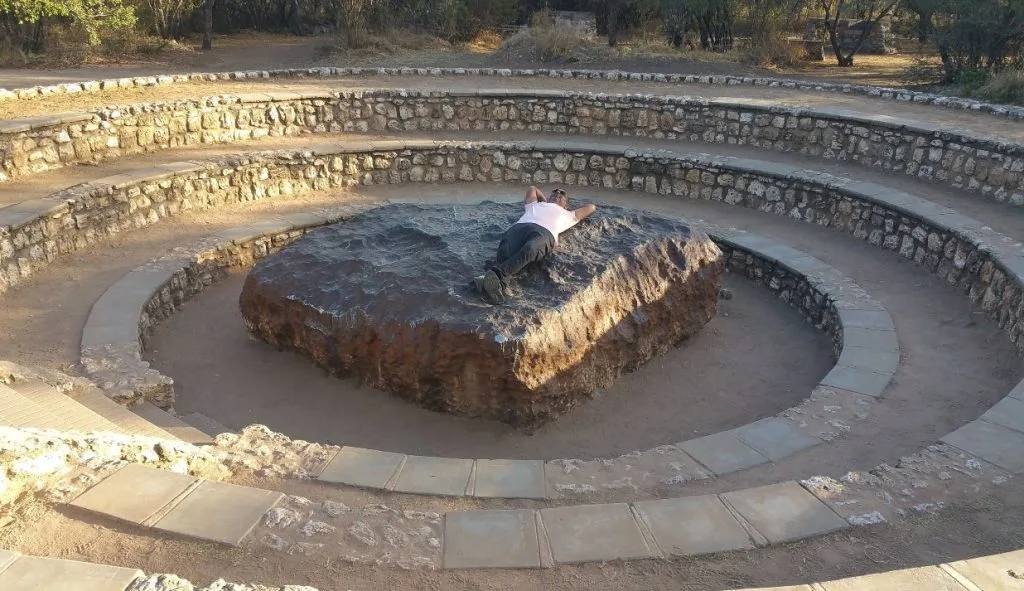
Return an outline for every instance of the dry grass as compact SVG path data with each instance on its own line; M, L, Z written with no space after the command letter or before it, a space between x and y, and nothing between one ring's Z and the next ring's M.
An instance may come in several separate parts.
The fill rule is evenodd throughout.
M450 50L452 45L438 37L413 31L400 29L389 29L383 32L355 31L342 33L334 43L324 46L323 51L329 55L338 55L348 57L355 57L379 55L394 55L408 52Z
M582 37L576 31L552 26L532 26L527 29L519 32L506 39L495 53L496 56L507 61L529 61L533 60L548 63L584 63L616 57L615 50L595 40Z
M988 101L1001 103L1024 104L1024 70L1013 69L997 73L991 77L989 81L975 91L972 96Z
M907 72L920 67L922 58L930 62L939 58L932 56L925 56L915 53L908 53L885 55L855 55L853 68L840 68L832 51L827 49L824 62L803 62L797 66L786 70L787 72L824 78L842 79L850 83L886 86L905 86L908 82Z
M463 49L471 53L480 54L490 54L495 52L504 44L504 39L500 33L492 30L485 30L476 34L473 39L463 45Z
M70 29L53 26L45 39L46 52L42 54L28 53L15 46L6 38L0 40L0 67L36 67L40 68L153 62L186 58L196 53L191 46L172 40L167 40L130 31L113 32L103 35L99 44L94 46L89 45L83 36Z

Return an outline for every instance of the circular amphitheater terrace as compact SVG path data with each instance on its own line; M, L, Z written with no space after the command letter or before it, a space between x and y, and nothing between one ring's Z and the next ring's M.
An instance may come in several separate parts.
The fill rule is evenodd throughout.
M0 92L0 359L0 442L6 470L0 476L7 525L0 532L0 588L76 582L84 589L179 589L178 574L199 586L220 578L255 585L309 585L318 588L733 588L795 585L800 589L1012 589L1021 587L1020 473L1024 472L1024 371L1020 320L1024 306L1024 143L1021 110L902 91L760 79L559 70L327 69L107 80ZM320 225L358 223L360 213L385 203L472 204L519 200L528 184L566 186L571 196L678 217L709 235L723 252L728 270L717 316L695 337L622 378L568 414L528 435L501 423L432 413L351 381L327 376L304 359L249 340L237 308L242 279L252 264Z

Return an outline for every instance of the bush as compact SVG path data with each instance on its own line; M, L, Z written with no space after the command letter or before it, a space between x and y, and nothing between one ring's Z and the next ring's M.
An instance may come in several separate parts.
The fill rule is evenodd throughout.
M987 72L1000 71L1018 57L1024 43L1024 2L1020 0L948 0L939 15L943 24L936 29L935 35L944 69L946 82L980 86Z
M994 74L990 79L971 94L976 97L990 102L1024 104L1024 70L1016 69L1011 69Z
M607 55L609 51L593 41L582 37L574 28L562 28L556 27L550 11L544 10L532 15L531 26L527 29L519 32L505 40L497 52L499 56L513 60L520 59L529 59L547 62L576 63Z
M136 22L136 15L133 7L125 5L123 0L0 0L0 15L6 15L19 24L39 24L45 21L53 21L67 26L82 34L86 43L90 45L98 45L100 41L100 30L123 30L132 29Z
M791 67L806 60L805 50L802 44L789 42L785 34L774 31L769 31L752 38L740 49L740 60L744 63L765 67Z

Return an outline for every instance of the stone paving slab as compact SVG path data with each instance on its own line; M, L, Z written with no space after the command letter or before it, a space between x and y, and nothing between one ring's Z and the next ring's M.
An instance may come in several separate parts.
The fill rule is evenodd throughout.
M717 475L721 475L745 469L768 462L769 459L743 442L731 432L722 432L675 444L681 449Z
M1024 474L1024 434L981 420L976 420L943 437L942 441L1015 474Z
M170 413L145 400L142 400L131 406L130 410L159 428L182 440L195 445L208 445L213 443L213 437Z
M765 418L738 428L732 431L739 439L772 461L778 461L795 453L822 443L821 439L802 433L790 422L774 418Z
M583 505L541 509L540 511L555 561L559 563L574 563L628 559L651 558L657 556L648 545L627 503Z
M407 456L406 461L400 472L393 490L400 492L455 496L461 496L466 494L473 467L473 460L450 458L415 456Z
M892 379L892 374L878 373L857 367L851 367L836 365L821 381L822 385L843 389L852 392L877 398L881 396Z
M821 591L820 589L816 589L808 585L787 585L784 587L750 587L741 589L737 589L734 591Z
M819 583L820 587L825 591L895 591L899 590L942 591L967 591L958 581L939 568L933 566L927 567L888 572Z
M547 497L544 467L544 462L540 460L499 460L481 459L476 461L476 472L473 496L495 498L524 498L543 499Z
M384 489L391 479L395 475L405 458L404 454L393 453L361 448L345 446L328 463L317 479L322 481L361 487Z
M753 548L754 544L743 528L716 495L697 496L633 503L636 509L645 521L659 547L669 555L686 556Z
M1024 380L1020 381L1014 389L1010 392L1008 396L1014 399L1024 401Z
M899 352L898 340L895 331L852 327L843 329L843 340L844 346L850 346L870 348L881 350Z
M0 550L0 572L2 572L9 566L17 559L21 556L19 553L7 550Z
M23 556L14 561L7 569L0 573L0 589L8 591L122 591L143 573L139 570L105 565L51 558Z
M862 310L848 310L843 312L842 316L843 326L853 328L861 328L885 330L896 330L891 318L887 312L883 310L876 311Z
M536 515L533 510L489 510L449 513L445 517L443 565L445 569L464 568L539 568L541 564Z
M117 518L135 524L142 524L199 481L196 478L164 470L150 468L136 464L129 464L95 485L70 503L72 506Z
M771 543L785 542L823 534L847 527L848 523L813 495L794 481L726 493L720 496L727 503Z
M220 482L204 481L154 525L155 529L183 535L237 546L262 519L266 512L275 506L285 496L279 492L239 486Z
M1024 401L1006 397L981 416L983 420L1020 432L1024 433Z
M984 591L994 591L998 590L1015 591L1024 590L1024 549L1016 551L953 562L945 565ZM1018 576L1010 576L1011 571L1015 572Z
M863 369L882 374L894 374L898 368L900 360L899 353L877 349L849 346L844 346L836 365Z

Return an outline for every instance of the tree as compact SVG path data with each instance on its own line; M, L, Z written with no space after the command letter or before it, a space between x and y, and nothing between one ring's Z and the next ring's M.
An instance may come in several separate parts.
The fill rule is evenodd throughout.
M733 22L728 0L661 0L661 13L665 23L666 32L673 46L678 47L682 45L684 32L695 31L700 35L702 49L711 51L730 50L733 42L732 33Z
M623 0L605 0L607 15L608 43L610 47L616 47L618 40L619 22L623 6Z
M213 48L213 5L217 3L217 0L205 0L203 7L203 49L209 50Z
M861 47L872 31L882 19L892 14L899 4L900 0L817 0L818 6L824 14L824 21L829 40L835 54L840 67L852 67L854 62L853 57ZM862 28L859 36L849 50L844 52L840 42L839 28L841 20L858 17L862 19Z
M1011 56L1020 55L1024 45L1024 0L949 0L937 15L941 17L942 25L936 29L935 35L943 65L946 82L964 82L965 76L974 75L983 81L986 73L1004 68Z
M917 33L918 39L920 43L925 43L928 39L934 27L933 20L935 13L941 9L947 2L947 0L903 0L903 5L909 10L918 16Z
M0 0L0 13L10 14L21 24L37 23L48 18L64 19L81 28L86 33L90 45L97 45L100 41L99 31L103 28L123 29L133 27L136 22L136 15L133 7L124 5L123 0Z
M153 18L153 25L158 35L166 39L179 36L181 31L182 20L194 11L198 0L144 0Z

